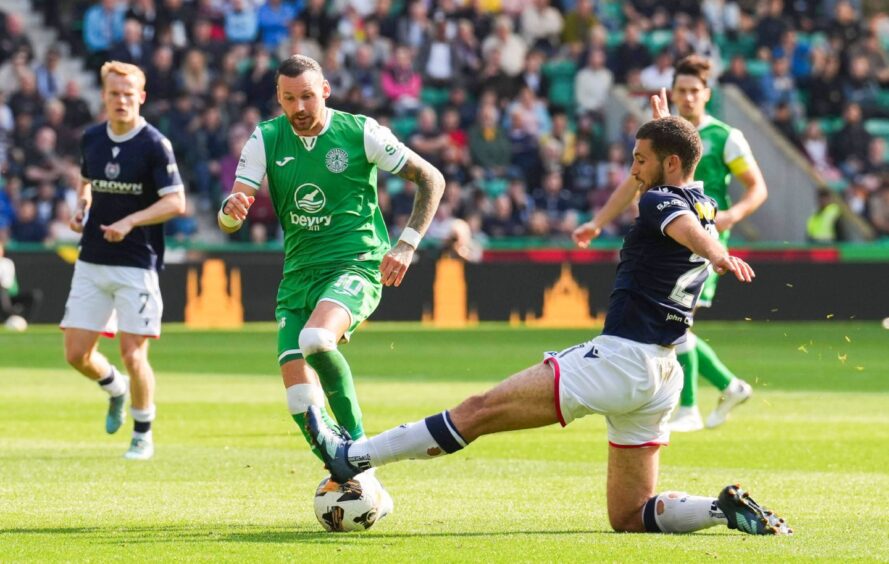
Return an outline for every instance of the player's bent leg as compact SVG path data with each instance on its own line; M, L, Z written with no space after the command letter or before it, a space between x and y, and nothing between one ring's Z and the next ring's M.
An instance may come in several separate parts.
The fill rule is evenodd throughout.
M659 446L652 446L627 448L610 445L609 450L607 477L607 501L609 521L614 530L620 532L644 532L646 529L643 523L642 510L648 500L655 494L659 463Z
M307 425L311 436L335 480L344 481L370 468L406 459L428 459L458 451L480 436L492 433L530 428L556 423L558 419L554 403L554 381L553 370L549 365L540 364L515 375L484 394L470 397L452 410L439 413L413 423L397 427L362 442L353 442L335 429L325 425L316 409L311 407L307 415Z
M67 363L89 379L97 381L107 376L111 366L108 360L98 350L99 332L84 329L72 328L64 328L64 344L65 356Z
M726 523L722 511L717 508L717 499L689 495L683 492L667 492L656 494L656 490L659 462L659 446L621 448L611 444L609 451L607 494L609 519L613 530L620 532L642 532L687 533Z
M129 386L128 379L123 375L97 350L99 333L94 331L67 327L64 331L64 344L66 359L68 363L82 374L94 381L105 391L109 394L109 404L105 420L105 429L108 434L113 434L121 427L126 418L125 402Z
M346 429L351 436L356 439L363 437L362 415L354 385L351 369L345 358L336 345L352 324L352 313L341 304L332 301L324 300L319 302L299 335L299 346L306 361L316 372L337 423Z

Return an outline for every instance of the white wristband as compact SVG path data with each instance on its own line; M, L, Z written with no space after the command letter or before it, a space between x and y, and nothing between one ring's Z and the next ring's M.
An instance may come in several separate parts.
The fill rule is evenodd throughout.
M399 240L404 242L411 246L415 249L417 249L419 245L422 238L419 232L409 227L405 227L400 235Z
M239 227L243 222L242 220L238 220L224 213L224 209L228 200L234 196L230 195L223 200L223 201L218 212L218 219L221 224L226 227L229 228Z

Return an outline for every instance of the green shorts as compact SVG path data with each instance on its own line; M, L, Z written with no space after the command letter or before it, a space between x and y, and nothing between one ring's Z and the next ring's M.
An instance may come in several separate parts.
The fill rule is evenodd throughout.
M710 308L716 293L717 285L720 277L715 271L711 271L707 279L704 283L702 291L697 303L697 307ZM719 240L723 247L727 249L730 232L727 230L719 234Z
M324 301L331 301L344 307L350 313L351 323L343 337L343 342L348 342L353 331L376 309L381 297L382 287L378 270L361 266L346 266L333 269L311 269L285 275L279 286L275 315L278 325L278 360L281 365L289 361L303 358L299 345L299 335L319 302Z

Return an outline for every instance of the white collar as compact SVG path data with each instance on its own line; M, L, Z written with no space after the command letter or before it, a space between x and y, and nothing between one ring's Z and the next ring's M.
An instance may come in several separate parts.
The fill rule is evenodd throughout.
M114 134L110 127L110 122L106 122L106 132L111 140L116 143L121 143L129 140L135 137L147 124L144 117L140 117L139 120L135 126L124 134L118 135Z
M307 150L312 150L318 138L322 135L329 129L332 119L333 112L328 108L324 108L326 113L324 126L317 136L303 136L298 134L293 128L292 124L290 124L291 130L302 142Z
M688 189L695 189L699 190L703 192L704 188L704 184L703 181L693 181L693 182L683 187L683 188Z
M699 125L698 123L697 130L700 130L699 131L710 124L713 120L713 119L710 115L706 114L701 118Z

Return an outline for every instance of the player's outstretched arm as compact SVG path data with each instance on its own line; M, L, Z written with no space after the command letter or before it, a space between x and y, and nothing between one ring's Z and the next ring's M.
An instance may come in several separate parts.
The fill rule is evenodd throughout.
M247 216L249 209L253 202L256 189L246 184L239 181L235 181L231 194L222 202L220 209L217 215L217 222L220 229L224 232L230 234L239 230Z
M745 262L739 258L732 256L720 245L718 241L704 230L692 214L682 214L673 219L664 230L665 234L698 255L710 261L715 271L721 275L731 271L741 282L751 282L755 275L753 269Z
M122 241L131 230L136 227L162 223L172 218L184 214L186 207L186 202L184 190L179 190L165 195L149 207L129 215L108 226L101 225L105 240L113 243Z
M592 220L577 227L572 234L572 238L579 247L587 247L591 241L601 235L602 229L623 213L637 197L642 184L629 175L615 190L609 197L605 204Z
M396 174L402 179L415 183L418 189L415 196L412 213L398 242L385 256L380 266L382 284L388 286L399 286L404 277L411 262L415 249L431 223L445 188L445 181L441 172L423 158L411 151L404 166Z

